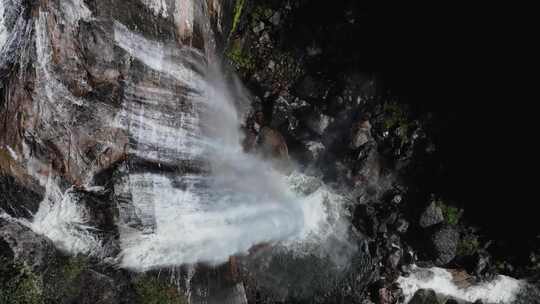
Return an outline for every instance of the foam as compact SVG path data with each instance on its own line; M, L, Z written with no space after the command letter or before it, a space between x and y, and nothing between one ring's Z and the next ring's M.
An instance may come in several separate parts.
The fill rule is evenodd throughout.
M486 303L512 303L520 291L524 283L518 280L502 275L497 276L493 281L482 283L465 288L459 288L452 280L452 274L444 269L435 267L431 268L421 268L415 267L409 277L399 277L397 281L402 289L406 298L405 303L409 302L417 290L422 289L431 289L440 294L471 302L481 300Z

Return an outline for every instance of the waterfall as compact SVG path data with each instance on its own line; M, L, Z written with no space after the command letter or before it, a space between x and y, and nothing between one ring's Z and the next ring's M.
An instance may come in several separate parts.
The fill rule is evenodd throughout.
M40 116L42 127L62 151L69 151L65 166L70 170L80 170L82 182L75 187L65 187L60 176L42 174L51 171L51 166L32 155L30 147L22 145L29 170L47 189L45 197L33 219L24 223L36 232L48 236L60 249L74 254L83 253L99 257L114 252L113 259L122 267L138 271L203 262L214 264L226 262L230 256L247 253L252 247L262 244L270 244L300 255L332 256L336 263L346 263L342 254L334 254L336 241L346 245L342 247L354 251L356 247L349 242L344 199L318 180L296 171L288 175L276 170L270 160L244 152L241 144L243 137L241 126L250 110L250 95L237 79L224 72L218 56L212 50L213 39L203 4L199 7L188 1L180 1L181 8L191 7L182 13L190 16L188 28L204 27L205 50L201 50L175 42L148 37L117 20L113 20L104 31L109 38L99 38L110 43L102 53L112 62L113 47L122 63L121 102L114 107L102 101L90 103L81 94L73 94L54 67L55 37L50 26L51 14L60 12L57 22L75 26L83 22L93 22L95 17L81 0L64 1L51 12L41 8L33 21L36 53L36 102L33 106ZM118 212L115 222L120 252L104 248L103 232L93 226L91 204L82 201L80 196L104 190L94 184L95 176L102 168L99 161L88 161L85 156L71 151L71 139L92 138L104 130L114 130L115 137L100 142L103 151L111 149L125 153L128 157L117 169L112 188L112 202ZM164 1L144 1L159 18L169 11ZM71 120L82 112L91 119L80 122ZM72 29L64 35L76 35Z
M202 173L195 174L175 173L130 173L117 186L116 193L132 202L120 212L124 222L120 224L122 251L122 265L127 268L144 269L200 262L223 263L232 255L244 253L257 244L282 241L291 243L318 234L329 233L320 227L327 217L328 195L321 194L322 189L308 197L294 192L287 177L273 168L271 164L255 156L244 153L240 144L242 139L240 128L244 104L238 101L247 99L242 89L227 83L216 63L201 59L204 55L193 49L178 50L146 39L116 22L115 39L117 44L136 59L183 91L180 95L164 87L147 87L127 82L126 99L138 100L138 104L130 103L119 115L120 125L131 133L136 142L132 147L133 154L150 161L171 166L200 160L208 166ZM135 212L137 221L133 222Z

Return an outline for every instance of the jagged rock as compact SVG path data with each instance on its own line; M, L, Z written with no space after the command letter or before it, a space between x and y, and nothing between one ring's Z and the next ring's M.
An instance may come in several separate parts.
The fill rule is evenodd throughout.
M426 228L440 223L444 221L444 218L442 210L439 206L437 206L435 202L432 202L424 211L421 215L419 223L422 228Z
M317 161L321 156L324 152L326 148L323 143L316 141L305 141L304 144L308 153L307 157L308 157L310 161Z
M285 160L288 159L288 149L285 140L279 131L266 126L261 128L259 135L259 143L262 154L267 157L272 157L276 159L281 159Z
M408 221L402 218L401 218L397 220L395 224L395 230L400 233L402 234L406 233L409 227L409 225Z
M456 255L456 252L459 240L459 233L454 227L450 226L443 226L436 229L431 236L430 240L431 244L433 257L436 265L440 266L444 265L453 260Z
M360 121L354 124L351 131L351 136L350 149L357 149L365 144L370 141L371 137L371 125L367 117L363 117Z
M330 116L324 114L318 111L314 111L308 115L305 119L305 123L308 128L315 133L319 135L323 135L323 134L333 120Z
M25 187L18 182L14 177L10 176L0 175L0 213L3 211L13 217L20 218L31 218L37 211L39 207L39 203L43 200L43 195Z
M278 12L275 12L270 19L270 22L275 26L279 25L279 24L281 20L281 14L278 10Z
M120 302L120 293L117 286L119 282L115 282L112 278L97 272L91 269L86 269L73 281L69 283L73 286L81 286L76 294L72 295L69 299L65 299L65 302L85 304L116 304Z
M262 21L258 23L253 29L253 31L257 34L262 31L264 30L265 26L264 21L263 23Z
M409 304L441 304L437 297L437 296L434 290L430 289L420 289L415 293L413 297L409 302Z
M392 269L396 269L398 266L401 260L401 250L395 249L394 249L392 253L388 256L387 261L387 266L391 268Z
M32 271L40 272L47 268L50 262L55 259L58 253L51 240L45 237L38 235L29 228L13 220L0 218L0 237L1 247L5 247L4 250L8 249L9 253L2 253L5 255L11 256L15 261L26 264Z
M378 303L381 304L392 304L396 302L396 301L391 290L385 287L378 290Z

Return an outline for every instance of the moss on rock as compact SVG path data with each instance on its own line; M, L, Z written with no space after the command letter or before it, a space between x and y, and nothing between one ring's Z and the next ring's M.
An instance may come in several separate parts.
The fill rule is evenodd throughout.
M462 214L462 210L454 206L449 205L443 202L444 201L440 201L436 204L441 208L446 223L452 225L457 225L459 222L461 218Z
M458 245L457 252L458 255L465 256L472 255L477 252L480 246L480 244L477 236L475 235L467 235L461 239Z
M187 304L188 301L185 295L179 291L177 287L149 275L146 275L139 278L135 281L135 290L139 298L138 303L143 304Z
M8 260L4 258L0 258L0 303L21 304L40 304L44 302L41 278L33 273L26 265L18 263L12 263Z

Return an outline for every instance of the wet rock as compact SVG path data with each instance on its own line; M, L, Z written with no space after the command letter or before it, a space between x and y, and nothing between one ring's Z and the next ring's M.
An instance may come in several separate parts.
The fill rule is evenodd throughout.
M295 95L302 99L304 99L310 102L315 102L319 101L323 99L327 96L329 90L328 88L328 84L323 80L310 75L306 75L294 88Z
M459 240L459 232L455 228L451 226L446 225L436 229L431 236L430 240L432 249L432 254L436 265L441 266L446 264L453 260L456 255L456 252Z
M15 261L26 264L32 271L42 271L47 268L50 262L55 259L58 253L51 240L45 237L38 235L29 228L17 222L8 219L0 218L0 242L2 247L9 247L9 256L12 256Z
M20 218L30 218L37 212L40 203L43 199L43 195L25 187L18 182L14 177L10 176L0 175L0 213L3 211L13 217Z
M354 223L355 227L365 234L371 237L375 236L379 226L379 221L377 218L375 209L371 206L364 204L357 206L354 216Z
M319 135L323 135L323 134L333 120L331 117L324 114L318 111L313 111L312 113L307 116L305 121L306 125L310 130Z
M443 213L441 208L437 206L435 202L432 202L424 211L421 215L419 223L422 228L426 228L440 223L444 221L444 218Z
M409 304L441 304L441 303L438 299L436 294L434 290L430 289L420 289L415 293L413 297L409 302Z
M392 304L396 302L396 300L393 296L393 294L391 290L385 287L386 288L383 288L379 289L378 294L378 303L381 304Z
M475 254L475 261L474 274L478 276L480 276L484 274L488 268L490 264L490 255L486 252L483 249Z
M402 234L406 233L409 227L409 225L408 221L402 218L401 218L397 220L395 224L395 230L400 233Z
M401 260L401 250L394 249L394 250L388 257L386 262L387 266L391 268L392 269L396 269L398 266Z
M253 31L257 34L265 29L265 25L262 21L258 23L253 29Z
M275 12L270 19L270 22L275 26L279 25L281 20L281 14L278 10L278 12Z
M371 140L371 125L367 117L363 117L360 121L354 124L351 131L351 136L350 149L357 149L365 144Z
M266 126L261 128L259 135L259 142L263 155L268 156L279 158L288 158L288 151L286 142L282 135L276 130Z
M325 147L321 142L315 141L306 141L304 143L307 149L308 153L307 157L312 161L317 161L321 156L324 152L326 148Z
M289 101L287 97L280 95L274 100L274 104L272 110L272 117L271 126L274 128L278 128L283 125L289 122L292 117L292 111L293 107L291 105L292 102Z
M120 302L120 295L116 286L119 282L116 282L110 277L90 269L86 269L71 283L75 286L81 286L76 294L71 296L69 300L73 303L88 304L92 304L96 303L103 304L115 304Z

